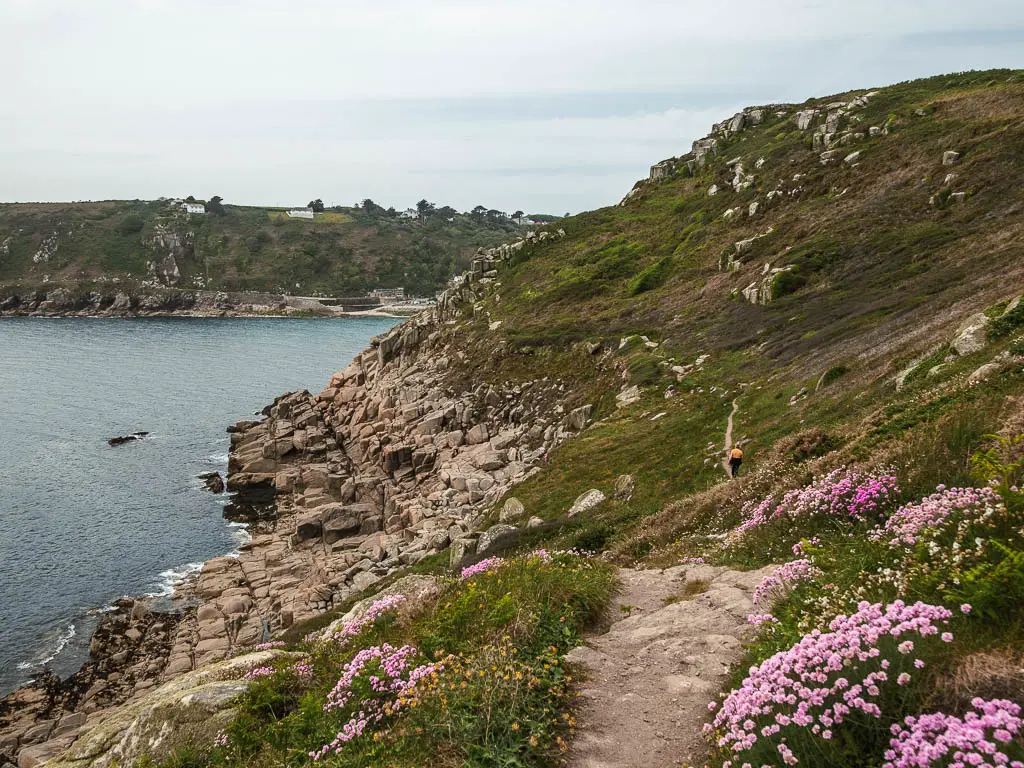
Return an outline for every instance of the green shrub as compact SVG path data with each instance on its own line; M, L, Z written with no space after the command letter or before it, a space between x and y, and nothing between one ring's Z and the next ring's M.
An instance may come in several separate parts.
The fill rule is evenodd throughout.
M990 339L994 341L1003 338L1024 325L1024 301L1019 301L1015 307L994 320L989 324L987 332Z
M658 287L666 281L671 273L673 264L672 256L667 256L643 270L629 282L629 294L635 296Z
M364 701L382 715L369 723L364 734L338 744L338 753L324 757L327 764L366 768L382 765L403 768L426 765L549 766L565 751L574 723L571 706L572 672L562 667L561 656L580 643L582 630L602 613L615 588L615 569L599 560L540 552L495 563L485 572L448 582L437 601L405 616L402 602L390 607L356 633L302 642L305 657L283 655L273 663L275 671L258 678L239 700L237 719L225 729L226 743L165 763L165 768L207 765L245 767L307 764L307 754L331 743ZM367 700L383 698L370 688L370 675L383 673L379 663L366 653L346 689L352 696L326 711L324 706L347 666L362 651L373 648L390 655L404 646L410 663L402 678L433 660L442 667L432 669L404 696L373 705Z
M599 552L603 550L607 544L610 536L610 531L605 527L601 525L594 525L586 528L577 534L574 543L574 548L581 551L590 552Z
M792 269L778 273L772 280L771 285L771 294L773 301L785 296L796 292L805 286L808 281L798 269Z
M117 231L123 235L128 235L137 233L141 231L145 224L143 217L137 214L129 214L122 219L117 226Z
M627 367L631 383L641 386L650 386L656 383L661 378L662 370L657 360L646 355L641 354L636 356L630 360Z
M831 366L827 371L826 371L821 380L821 387L827 387L850 372L849 368L843 365Z

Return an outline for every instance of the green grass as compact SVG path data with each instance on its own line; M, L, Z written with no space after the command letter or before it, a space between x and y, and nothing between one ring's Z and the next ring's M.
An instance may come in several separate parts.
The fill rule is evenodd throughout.
M258 680L238 702L239 717L226 729L228 745L215 748L194 746L172 757L162 766L270 766L307 764L306 754L332 741L351 715L367 705L359 702L376 697L361 675L353 686L358 698L341 708L325 712L323 704L348 665L363 648L414 646L414 665L437 662L444 666L425 678L403 702L394 701L394 711L324 760L327 766L548 766L564 751L574 728L573 671L565 669L559 657L581 642L581 631L600 618L616 587L613 568L599 562L561 555L550 558L531 556L517 558L468 580L450 580L437 600L417 610L389 612L348 640L299 642L298 649L305 652L312 674L298 676L293 659L277 662L273 674Z
M488 220L460 214L450 222L440 215L428 218L424 225L382 215L373 217L358 209L325 211L310 221L288 218L283 210L227 205L223 215L188 216L167 201L110 201L98 203L0 204L0 243L7 242L7 253L0 261L0 295L37 289L49 277L45 290L62 287L83 291L109 290L112 277L129 290L147 276L147 263L167 253L155 251L152 244L157 225L181 236L184 247L174 255L182 276L177 287L192 290L201 283L212 290L280 292L332 295L358 295L373 287L404 287L410 295L432 296L456 271L467 268L475 250L515 239L523 230L511 222ZM57 234L58 250L49 263L32 261L43 240Z

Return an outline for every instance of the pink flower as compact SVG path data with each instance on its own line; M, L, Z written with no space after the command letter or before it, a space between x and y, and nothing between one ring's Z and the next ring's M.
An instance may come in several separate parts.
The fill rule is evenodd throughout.
M1017 704L1006 700L984 700L976 697L971 704L976 709L961 718L942 713L924 714L917 717L906 717L903 725L893 724L890 749L885 752L883 768L922 768L952 765L959 766L1005 765L1016 766L1024 765L1020 760L1010 761L1006 751L1014 750L1023 755L1024 751L1010 743L1022 730L1021 710Z

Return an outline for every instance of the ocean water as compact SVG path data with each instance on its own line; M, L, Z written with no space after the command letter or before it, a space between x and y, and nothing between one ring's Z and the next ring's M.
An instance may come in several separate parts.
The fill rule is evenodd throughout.
M282 392L304 389L317 392L377 335L397 322L387 318L305 319L41 319L0 319L0 696L27 680L44 661L61 676L72 673L87 658L89 637L102 608L121 595L168 595L173 582L206 559L233 551L245 537L245 530L222 519L226 497L207 492L196 475L210 471L226 472L228 447L227 425L251 417ZM107 438L139 431L152 433L144 440L110 448Z

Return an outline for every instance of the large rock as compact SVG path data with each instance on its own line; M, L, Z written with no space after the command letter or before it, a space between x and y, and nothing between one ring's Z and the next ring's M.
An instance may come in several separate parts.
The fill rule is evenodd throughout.
M623 407L639 401L641 398L641 391L639 386L635 385L624 389L616 395L617 407Z
M514 535L517 530L515 526L498 523L482 533L477 544L476 553L477 556L484 555L496 548Z
M252 685L243 677L251 667L265 665L280 656L298 656L278 651L264 651L217 663L177 678L143 696L101 715L92 717L72 746L46 763L49 768L127 768L136 764L147 754L156 764L168 758L175 750L188 746L201 749L211 745L218 734L236 715L231 703Z
M628 502L632 497L635 487L635 479L633 475L625 474L619 477L616 481L614 493L614 498L618 501Z
M525 513L525 508L520 500L514 497L509 497L505 502L500 513L499 518L500 522L504 523L516 520L522 517Z
M449 549L449 557L450 567L457 568L476 553L477 541L476 537L459 537L452 540Z
M574 431L579 431L583 429L588 422L593 411L593 406L588 404L575 409L568 414L565 419L565 425Z
M567 517L573 517L582 512L590 510L605 501L606 497L604 493L597 489L591 489L580 495L576 500L568 512Z
M987 327L990 321L984 313L977 313L969 318L960 325L955 334L951 345L957 353L962 356L980 351L988 344L987 333Z
M401 595L406 598L398 610L405 616L420 609L440 594L444 586L437 577L412 574L401 578L371 597L357 601L345 615L330 624L326 631L330 633L344 625L363 618L375 602L387 596Z
M314 515L300 519L296 526L296 539L300 541L306 541L320 538L322 531L322 522L319 515Z
M476 459L476 464L479 469L489 472L500 469L506 465L507 461L506 455L504 451L492 451L482 452Z
M341 539L358 534L362 526L360 515L353 510L348 509L341 505L330 505L331 511L322 518L323 534L325 543L329 545Z
M487 426L484 424L478 424L469 429L465 436L465 442L470 445L477 445L488 441L489 437Z

